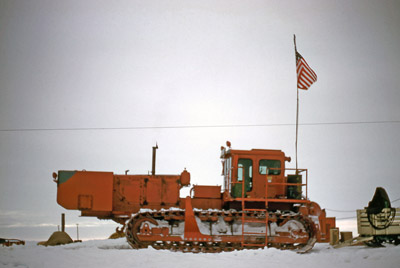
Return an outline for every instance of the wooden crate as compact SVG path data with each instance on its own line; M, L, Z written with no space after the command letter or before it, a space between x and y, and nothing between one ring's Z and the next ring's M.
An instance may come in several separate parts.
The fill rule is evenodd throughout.
M390 208L385 208L382 213L377 214L377 215L372 217L372 221L374 225L383 228L388 219L390 221L390 225L384 229L375 229L369 222L367 213L366 209L357 210L357 223L358 231L359 235L400 235L400 208L396 208L394 215Z

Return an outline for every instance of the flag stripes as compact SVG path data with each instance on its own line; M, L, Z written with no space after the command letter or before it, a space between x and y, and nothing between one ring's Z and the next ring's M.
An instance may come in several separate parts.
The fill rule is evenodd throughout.
M316 73L312 70L303 57L296 51L297 77L297 87L301 89L306 90L316 81L317 81L317 77Z

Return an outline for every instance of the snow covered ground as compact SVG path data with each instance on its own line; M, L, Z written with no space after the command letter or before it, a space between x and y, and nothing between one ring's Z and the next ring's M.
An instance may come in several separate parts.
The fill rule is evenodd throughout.
M137 267L145 268L150 267L177 268L216 267L220 268L227 267L231 268L238 267L306 267L311 268L316 267L320 268L335 267L400 267L400 246L388 245L384 248L370 248L362 246L334 249L327 244L317 244L310 253L301 255L291 251L284 251L271 248L262 250L247 250L225 253L205 254L179 253L162 250L147 249L137 250L130 249L125 238L114 240L94 240L61 246L49 247L37 246L35 242L29 242L24 246L0 247L0 267L25 267L36 268L57 267L61 268L98 267L128 267L132 268Z

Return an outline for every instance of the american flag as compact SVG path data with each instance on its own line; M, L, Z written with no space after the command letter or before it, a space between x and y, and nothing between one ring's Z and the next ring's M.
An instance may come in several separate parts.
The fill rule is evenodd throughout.
M296 51L297 79L297 87L300 89L307 90L316 80L317 82L317 76L315 72L311 69L303 57Z

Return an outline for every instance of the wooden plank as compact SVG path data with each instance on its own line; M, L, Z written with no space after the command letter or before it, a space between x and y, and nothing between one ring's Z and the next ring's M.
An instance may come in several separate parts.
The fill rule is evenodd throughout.
M373 240L373 236L364 237L360 237L360 236L349 240L347 240L343 242L333 246L333 248L337 249L340 248L344 247L351 246L359 245L361 243Z

